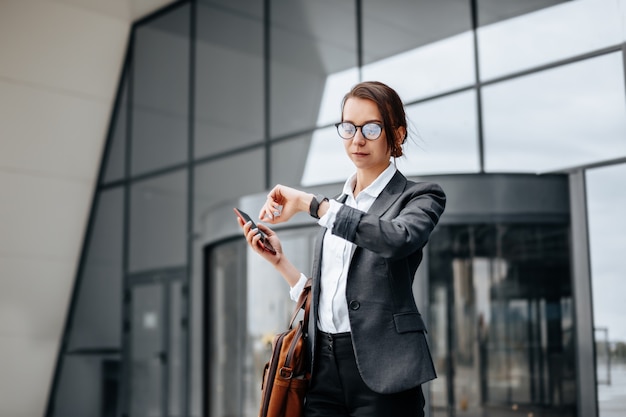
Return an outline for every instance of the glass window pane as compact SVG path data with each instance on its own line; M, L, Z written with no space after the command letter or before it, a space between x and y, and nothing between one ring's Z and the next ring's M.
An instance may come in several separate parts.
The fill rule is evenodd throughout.
M105 171L103 179L103 183L111 182L116 180L123 179L125 175L126 142L127 124L127 114L128 78L126 72L122 81L121 95L118 106L115 110L115 117L112 121L112 130L107 158Z
M271 70L270 92L271 102L271 136L276 137L312 128L319 124L339 119L340 111L340 99L358 79L356 49L356 23L355 2L351 0L322 0L318 1L298 0L276 0L272 2L270 21L271 25Z
M483 106L485 149L485 165L487 171L544 172L626 156L626 103L624 99L624 73L621 53L614 53L485 87L483 91Z
M483 26L501 21L525 14L571 0L532 0L532 2L525 0L492 1L486 0L477 0L477 6L478 22L479 26Z
M199 3L197 9L197 28L195 84L195 145L194 152L196 158L218 153L249 144L262 141L264 135L263 22L261 18L248 12L242 12L228 7Z
M121 319L123 224L123 208L124 194L121 188L100 192L95 214L95 219L80 280L79 292L71 324L70 339L68 350L85 349L121 348Z
M623 211L626 206L626 189L623 182L626 177L626 164L587 170L586 177L592 283L594 328L596 332L596 360L598 384L599 417L626 415L626 403L622 394L626 391L626 327L624 323L626 308L622 290L626 272L626 265L623 260L626 246L626 218Z
M281 184L292 186L300 186L310 146L312 134L308 134L299 136L295 138L275 143L271 145L271 162L270 185Z
M397 166L405 175L417 175L441 173L475 172L479 171L479 163L477 129L476 100L475 90L469 91L407 107L407 116L409 120L409 137L404 146L405 156L397 159Z
M310 186L314 185L338 182L343 182L356 170L346 153L344 145L344 140L339 136L334 126L329 128L319 129L314 132L311 141L311 145L307 157L301 182L305 186Z
M119 357L99 355L69 355L64 358L55 397L51 403L50 416L55 417L80 416L99 416L106 417L120 415L120 408L119 391L121 383L121 366Z
M201 227L203 219L208 208L215 205L246 195L261 192L265 189L265 158L264 147L256 150L245 152L232 157L220 159L196 166L195 171L194 208L196 229ZM224 220L236 222L236 218L234 217Z
M133 62L134 75L132 81L133 88L132 125L132 174L138 174L186 161L188 136L189 66L189 14L190 8L187 4L143 25L136 29Z
M380 80L395 88L406 103L418 98L469 85L475 83L473 37L471 30L470 3L447 0L432 2L424 1L420 2L363 0L363 80Z
M198 0L198 5L204 6L217 7L222 10L228 10L229 12L243 14L259 19L263 19L263 11L264 3L257 0L239 0L235 1L229 0Z
M624 28L623 24L625 3L609 1L581 0L567 2L483 27L478 29L478 42L481 79L486 80L509 73L519 71L607 47L620 44L623 40ZM491 7L491 2L482 8ZM528 3L522 0L518 3Z
M131 200L129 266L131 272L162 267L177 266L186 264L187 224L187 170L181 170L171 174L168 174L134 183L131 187Z

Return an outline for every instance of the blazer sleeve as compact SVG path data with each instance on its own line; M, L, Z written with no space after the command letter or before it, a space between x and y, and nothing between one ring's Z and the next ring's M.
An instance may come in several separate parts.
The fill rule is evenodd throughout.
M432 231L438 222L445 208L446 195L438 184L422 182L424 183L410 183L406 190L394 201L389 209L382 215L375 213L366 213L357 209L344 205L339 210L332 233L349 241L363 248L374 252L386 259L397 259L405 257L423 247L427 242ZM377 198L391 198L382 194Z

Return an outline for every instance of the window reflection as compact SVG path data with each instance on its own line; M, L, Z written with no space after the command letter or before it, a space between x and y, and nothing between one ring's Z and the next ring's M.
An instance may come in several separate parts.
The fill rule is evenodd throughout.
M471 32L467 32L414 49L396 54L371 63L364 66L362 70L364 80L378 80L388 84L397 91L405 102L409 102L421 98L473 84L475 80L474 72L473 39Z
M354 172L354 167L346 154L343 141L338 135L334 126L332 127L316 130L313 134L301 182L305 186L337 182L344 182L348 176Z
M173 173L135 182L131 187L131 193L129 249L129 270L133 272L157 268L184 265L186 260L187 192L187 170L178 170Z
M502 415L503 410L513 410L525 415L550 408L562 416L575 416L576 375L574 365L572 293L569 265L568 225L546 224L496 224L498 225L438 226L429 243L429 268L431 321L429 328L433 353L439 376L431 385L434 416L448 416L450 410L485 416Z
M626 104L624 100L624 77L621 53L614 53L485 87L483 93L485 152L486 171L527 172L544 172L612 159L626 155Z
M189 62L190 46L189 35L190 5L184 5L166 14L139 27L135 31L133 50L137 52L133 56L132 106L131 125L132 129L131 140L132 174L138 174L183 162L187 159L188 126Z
M450 0L426 1L413 2L392 0L393 1L363 0L362 5L363 22L362 26L363 80L377 80L387 83L396 89L405 102L474 83L474 51L471 24L470 2Z
M442 173L471 172L477 172L479 168L476 103L475 90L469 91L407 107L407 116L409 120L409 139L404 146L405 156L400 158L396 162L399 169L406 175L416 175Z
M194 118L195 158L211 155L262 141L264 132L263 65L262 19L252 14L254 8L244 13L232 9L233 5L217 7L213 4L199 3L197 9L197 37L195 45L195 110Z
M623 394L626 390L626 327L624 321L626 310L622 292L615 289L622 288L626 275L626 266L623 261L623 253L626 246L626 220L623 213L626 202L626 193L623 182L626 177L626 164L590 170L586 174L592 283L594 327L596 331L596 363L597 369L599 417L615 415L626 415L626 404L623 400Z
M624 35L625 1L578 0L568 2L479 28L478 33L478 42L481 79L487 80L495 77L552 62L621 43Z
M357 67L356 19L355 2L351 0L316 1L298 0L272 0L270 19L271 23L270 101L270 134L274 138L313 128L318 122L320 114L330 114L335 118L339 117L339 101L331 101L334 97L323 99L329 76ZM343 80L338 84L334 82L327 87L338 88L343 95L358 79ZM320 104L330 105L330 110L320 110Z

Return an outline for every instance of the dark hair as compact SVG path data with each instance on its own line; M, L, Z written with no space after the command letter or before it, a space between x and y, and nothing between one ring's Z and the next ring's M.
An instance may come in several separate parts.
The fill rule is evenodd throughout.
M396 146L396 129L400 127L404 128L405 133L402 139L402 145L406 141L408 129L405 111L403 103L396 91L385 84L377 81L366 81L355 85L344 97L342 101L342 120L343 118L343 109L346 101L350 98L358 98L371 100L376 104L381 115L387 144L393 157L399 157L403 155L402 146Z

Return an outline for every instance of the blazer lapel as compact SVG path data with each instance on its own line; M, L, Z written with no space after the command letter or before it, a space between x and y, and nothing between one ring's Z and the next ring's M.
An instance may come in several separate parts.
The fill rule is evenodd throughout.
M385 213L390 206L397 200L405 189L407 181L403 174L399 171L396 172L390 181L380 194L376 199L368 211L368 213L374 214L380 216Z

